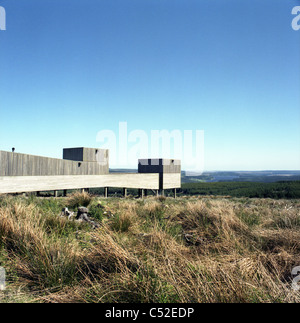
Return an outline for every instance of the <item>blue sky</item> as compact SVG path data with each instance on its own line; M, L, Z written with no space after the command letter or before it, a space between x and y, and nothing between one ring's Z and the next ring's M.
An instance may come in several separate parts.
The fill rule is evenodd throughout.
M150 130L203 130L205 138L204 155L205 170L300 170L300 31L292 30L291 23L294 17L291 13L293 6L300 6L300 1L283 0L54 0L0 0L0 5L6 9L7 31L0 31L0 150L9 150L13 147L20 152L61 158L62 147L98 147L97 132L108 128L118 134L119 122L127 122L129 132L139 128L150 135Z

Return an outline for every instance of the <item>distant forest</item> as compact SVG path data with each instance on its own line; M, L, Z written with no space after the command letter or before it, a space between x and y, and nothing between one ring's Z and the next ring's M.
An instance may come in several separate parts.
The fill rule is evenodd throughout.
M289 199L300 198L300 181L281 181L274 183L243 182L214 182L206 183L208 182L194 183L183 183L182 188L178 191L179 195L218 195L236 197L263 198L267 198L282 199L284 198Z

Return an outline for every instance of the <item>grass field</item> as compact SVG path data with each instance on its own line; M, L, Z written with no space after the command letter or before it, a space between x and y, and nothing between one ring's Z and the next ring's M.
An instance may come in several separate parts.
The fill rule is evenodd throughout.
M295 266L300 266L300 200L205 197L155 198L139 199L99 198L86 194L76 193L66 198L48 198L4 196L0 198L0 265L7 271L7 289L0 293L0 302L55 302L150 303L231 302L300 302L300 293L291 289L292 278L291 271ZM102 224L99 229L93 229L88 223L82 223L58 216L64 206L74 210L81 205L88 206L94 220Z

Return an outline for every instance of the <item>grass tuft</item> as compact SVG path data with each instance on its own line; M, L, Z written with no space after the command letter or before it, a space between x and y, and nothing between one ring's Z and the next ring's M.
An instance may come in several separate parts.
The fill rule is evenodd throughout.
M74 209L80 207L80 206L87 207L88 207L92 200L92 195L86 192L78 192L78 191L73 193L68 197L66 205L69 207Z
M85 193L75 193L65 199L48 199L4 196L0 198L0 265L7 270L7 290L0 293L0 302L73 302L180 303L203 302L300 302L300 294L291 290L291 270L300 264L299 200L246 199L198 198L190 197L174 199L150 197L144 200L114 198L102 200ZM96 230L85 224L59 216L62 207L76 208L78 206L88 206L92 217L103 224Z

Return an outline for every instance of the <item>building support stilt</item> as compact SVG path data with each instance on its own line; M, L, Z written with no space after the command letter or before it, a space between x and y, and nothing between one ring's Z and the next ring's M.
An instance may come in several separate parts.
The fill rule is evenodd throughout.
M164 190L162 189L161 189L157 192L159 192L158 195L161 196L165 196Z
M144 189L139 189L139 198L143 199L145 194L145 193Z
M173 190L175 200L177 197L177 192L176 188L174 189Z
M107 198L108 198L108 187L105 187L104 190L104 197Z

